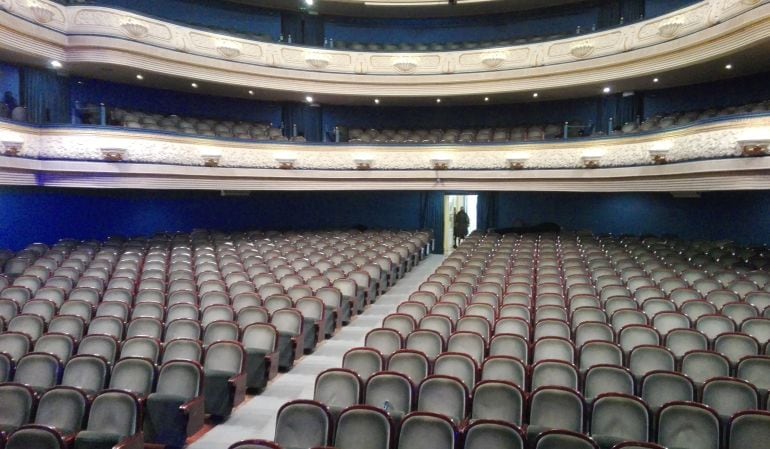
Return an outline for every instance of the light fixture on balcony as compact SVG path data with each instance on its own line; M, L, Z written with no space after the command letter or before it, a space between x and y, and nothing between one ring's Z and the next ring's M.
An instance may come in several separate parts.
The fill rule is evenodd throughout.
M358 157L354 159L354 163L356 164L356 169L361 170L367 170L371 169L374 160L370 157Z
M275 157L275 161L279 164L279 168L288 170L291 169L295 169L296 157L283 156L279 156Z
M8 156L19 156L23 147L23 141L1 141L4 148L3 155Z
M414 57L410 56L399 56L394 58L392 64L394 68L400 72L405 73L411 73L417 68L418 64L418 59Z
M126 149L118 148L104 148L100 149L104 160L110 162L117 162L122 161L126 158L127 151Z
M770 139L759 139L755 140L747 140L739 141L738 144L741 150L742 157L743 156L751 157L766 156L770 154Z
M304 53L304 59L306 63L313 67L318 69L322 69L327 67L331 61L329 55L323 53L312 51Z
M523 153L520 154L512 155L506 158L508 164L510 169L518 170L523 169L527 162L529 158L529 154Z
M589 153L581 156L581 161L584 167L592 169L600 167L600 162L603 154L597 153Z
M481 58L481 62L485 65L490 68L496 68L500 66L505 62L507 58L505 53L501 51L496 51L483 54Z
M216 150L208 150L210 151L201 152L200 156L203 162L204 166L209 167L215 167L219 166L220 160L222 155L220 151Z
M231 59L238 57L241 53L241 48L240 44L232 41L226 40L221 40L216 43L216 47L217 51L225 57Z
M437 157L439 158L435 158L431 159L431 163L434 170L446 170L448 169L451 162L451 159L446 157Z
M669 149L657 148L659 149L652 149L648 151L649 154L654 164L659 165L665 164L668 162L667 157L668 152L669 154Z
M579 59L587 57L593 53L595 46L591 41L585 40L576 43L570 48L570 52L574 57Z

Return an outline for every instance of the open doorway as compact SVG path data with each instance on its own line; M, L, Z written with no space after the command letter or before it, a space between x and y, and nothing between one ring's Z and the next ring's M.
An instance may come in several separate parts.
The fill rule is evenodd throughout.
M454 229L455 217L458 211L463 207L469 218L468 234L477 229L477 215L478 195L444 195L444 251L446 255L452 252L454 244Z

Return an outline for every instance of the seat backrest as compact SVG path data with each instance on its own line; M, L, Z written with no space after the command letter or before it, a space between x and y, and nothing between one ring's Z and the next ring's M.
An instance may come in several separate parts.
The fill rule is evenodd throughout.
M244 350L240 343L233 341L219 341L208 346L205 353L203 366L205 370L213 369L219 371L227 372L233 375L243 372L244 354Z
M730 372L730 364L728 359L724 356L715 352L709 351L690 351L683 356L681 366L681 372L689 377L698 384L702 383L713 377L722 377L729 376Z
M456 426L447 418L441 415L430 413L416 412L405 417L401 424L398 442L398 449L439 449L454 448L456 444L457 432Z
M137 430L139 414L139 405L137 399L129 393L124 391L107 390L98 395L92 403L89 415L87 429L93 431L116 434L121 436L121 439L127 436L133 435Z
M109 385L110 389L127 391L140 397L145 397L151 393L155 379L155 366L149 361L144 359L134 358L125 358L117 362L113 367Z
M691 402L672 402L662 407L658 416L658 443L664 446L688 449L720 449L720 425L719 420L715 412L703 405Z
M373 407L360 405L348 408L341 413L337 421L337 428L335 432L334 447L338 449L390 449L393 441L393 425L389 416L384 411Z
M317 446L327 446L330 442L332 429L331 416L328 411L323 405L313 401L301 400L295 400L285 404L279 409L276 420L275 442L284 447L310 448Z
M373 374L383 369L384 363L382 354L374 348L361 347L363 348L353 348L347 351L343 357L342 367L353 371L357 374L365 381Z
M468 388L472 388L476 381L478 368L474 360L469 355L462 353L444 352L435 359L434 366L434 373L437 374L451 376L455 377L464 383Z
M546 386L555 386L564 387L577 390L579 377L577 370L572 364L559 360L550 360L546 359L534 364L531 369L531 389L535 389Z
M17 364L14 376L14 382L29 386L35 389L46 389L52 387L58 383L61 369L60 363L57 357L46 353L29 353L20 359Z
M341 408L349 407L357 404L360 402L362 390L362 384L360 379L356 373L348 369L332 368L321 372L316 379L313 399L330 407Z
M176 360L165 363L161 368L158 377L156 392L184 398L185 402L190 400L200 395L202 391L203 381L203 375L201 366L196 362L184 360Z
M583 390L586 400L591 401L602 394L609 393L633 394L635 389L635 382L630 370L621 366L600 364L593 366L586 371Z
M79 431L82 427L88 404L86 397L82 392L75 388L67 387L58 387L47 391L40 399L37 409L34 423L40 425L51 427L56 429L65 435L71 435Z
M388 370L404 374L409 377L412 382L416 384L420 383L429 373L430 369L430 364L426 356L422 352L407 349L403 349L393 353L388 360Z
M34 394L30 389L22 385L14 384L0 384L0 403L3 407L0 407L0 424L5 428L12 430L30 421L32 409L35 403Z
M499 421L480 420L474 422L465 429L464 434L464 442L463 449L525 449L524 439L521 432L518 428L506 423Z
M413 394L413 387L411 381L403 374L385 371L373 375L366 381L364 398L366 405L389 410L402 414L408 413L412 410Z
M416 350L425 354L430 361L436 358L443 350L444 343L442 337L437 332L426 329L417 329L409 334L406 338L405 345L407 349Z
M505 421L520 426L523 421L523 415L526 405L526 396L521 387L505 381L484 381L477 383L473 391L471 414L470 419L474 420L483 419Z
M421 382L418 388L418 398L417 411L428 412L443 414L453 420L453 422L458 423L464 420L467 407L468 390L464 384L454 377L439 375L434 375L428 377Z
M580 433L563 430L555 430L545 432L538 436L535 449L598 449L599 446L590 438Z
M75 387L89 394L100 391L104 388L108 372L107 363L103 358L95 355L84 355L74 356L67 364L64 369L61 384L63 386Z
M532 392L530 399L530 425L552 429L563 429L582 432L583 428L583 417L584 409L582 397L576 391L558 387L543 387Z
M667 372L662 371L648 373L641 381L641 395L643 399L652 410L657 410L661 407L670 402L677 401L690 401L694 400L696 391L695 386L689 378L677 372Z
M759 395L756 387L744 380L732 378L712 378L704 384L701 395L701 402L706 405L712 408L724 419L728 419L736 413L743 411L757 409L759 408Z
M608 393L597 397L593 403L591 418L591 436L596 437L612 437L616 440L637 441L649 441L650 416L646 406L643 402L634 396L612 393Z
M729 440L728 449L763 449L770 438L770 412L762 411L748 411L736 414L730 421L729 430Z

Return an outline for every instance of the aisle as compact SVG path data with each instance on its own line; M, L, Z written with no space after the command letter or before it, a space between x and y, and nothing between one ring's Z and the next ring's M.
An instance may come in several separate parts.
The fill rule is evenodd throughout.
M379 326L386 315L395 312L397 305L406 299L443 261L444 255L431 255L410 272L374 304L331 338L319 345L313 354L302 357L288 373L281 374L272 381L261 395L254 397L237 408L227 421L214 427L197 441L189 446L189 449L227 449L229 445L239 440L256 438L273 439L276 413L283 404L294 399L312 399L315 377L326 368L341 367L343 354L352 347L363 346L366 333L373 328Z

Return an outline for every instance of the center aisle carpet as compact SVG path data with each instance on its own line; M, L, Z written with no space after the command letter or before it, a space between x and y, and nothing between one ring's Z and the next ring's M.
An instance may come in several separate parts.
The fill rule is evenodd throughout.
M258 438L272 440L274 435L277 410L285 403L297 399L312 399L316 375L329 368L341 367L343 355L351 348L363 346L366 333L375 327L379 327L385 316L396 311L397 306L408 298L444 260L444 255L430 255L373 304L330 339L325 341L317 347L314 353L302 357L289 372L277 376L260 395L254 397L238 407L227 421L213 428L194 443L188 449L226 449L233 443L241 440Z

